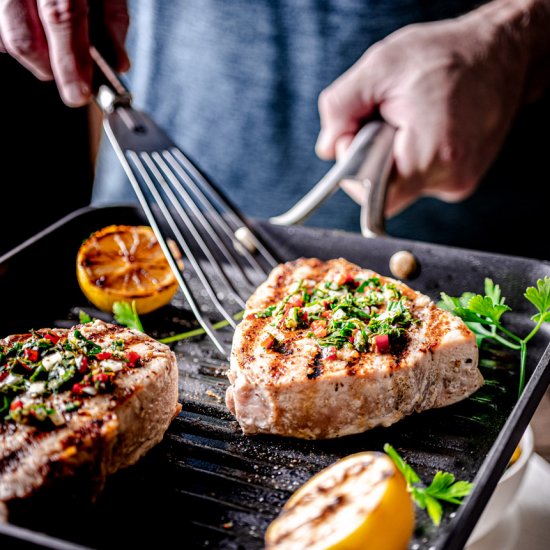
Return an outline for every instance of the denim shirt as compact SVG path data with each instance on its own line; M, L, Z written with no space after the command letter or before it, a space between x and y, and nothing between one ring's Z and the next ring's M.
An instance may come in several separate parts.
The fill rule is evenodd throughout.
M320 92L354 63L370 45L407 24L456 16L480 3L469 0L283 0L193 0L162 2L136 0L130 3L131 25L127 44L133 67L126 77L137 107L148 112L213 182L219 186L234 204L249 216L263 218L282 213L297 201L329 168L330 164L315 157L314 146L319 129L317 101ZM444 205L439 201L426 200L388 223L390 234L429 240L460 240L460 236L447 220L465 215L456 205ZM102 147L94 190L94 204L134 201L133 191L106 141ZM359 231L358 206L339 190L308 222L313 225Z

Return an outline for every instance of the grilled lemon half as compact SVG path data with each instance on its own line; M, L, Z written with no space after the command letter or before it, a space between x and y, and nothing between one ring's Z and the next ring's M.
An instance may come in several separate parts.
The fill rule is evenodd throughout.
M296 550L306 548L310 550L403 550L407 548L414 526L414 508L403 477L390 458L384 454L375 452L363 452L346 457L325 469L313 477L291 496L280 514L267 529L265 537L266 550Z
M178 284L151 227L145 226L110 225L92 234L80 247L77 257L77 278L81 289L90 302L103 311L111 312L114 302L119 301L135 302L137 312L141 314L147 313L168 304L178 289Z

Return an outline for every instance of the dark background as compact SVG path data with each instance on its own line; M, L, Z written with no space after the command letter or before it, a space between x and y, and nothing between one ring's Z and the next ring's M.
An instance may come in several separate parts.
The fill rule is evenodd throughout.
M8 55L0 54L0 74L3 82L0 88L0 130L2 137L0 152L0 255L68 213L90 202L93 176L87 108L71 109L62 104L54 82L40 82Z

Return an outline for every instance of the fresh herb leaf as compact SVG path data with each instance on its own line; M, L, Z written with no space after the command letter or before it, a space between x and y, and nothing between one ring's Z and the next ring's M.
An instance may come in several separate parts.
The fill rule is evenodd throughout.
M439 526L441 522L442 513L443 511L442 506L436 498L429 495L425 492L425 508L428 514L434 525Z
M421 481L420 478L413 468L406 463L393 447L389 444L384 444L384 450L393 461L398 469L402 474L406 481L408 486L412 485Z
M450 473L438 471L431 483L426 489L426 493L435 498L454 504L460 504L463 498L469 494L473 487L472 483L465 481L456 481L454 475Z
M491 278L485 278L484 283L484 291L486 296L490 298L494 304L504 304L505 300L501 295L501 290L499 285L494 283Z
M527 344L535 335L543 324L550 321L550 277L546 276L542 279L538 279L535 287L528 287L524 294L525 298L535 306L538 311L532 318L536 325L527 336L522 338L504 326L501 321L503 314L512 310L505 303L505 298L501 296L501 288L490 279L486 278L484 287L485 296L466 293L459 298L454 298L442 293L439 305L462 318L474 333L479 344L485 339L491 339L511 349L520 351L519 388L519 396L522 392L525 384L525 375L527 351Z
M502 315L506 312L512 309L505 304L495 303L490 296L475 295L469 300L466 311L468 311L486 318L491 321L491 324L498 324Z
M456 481L455 476L451 473L439 471L436 473L431 483L426 487L421 486L421 479L413 468L407 464L392 446L386 443L384 446L384 450L393 461L397 468L403 475L406 481L408 490L414 502L422 509L426 510L433 523L437 526L440 524L443 510L440 500L453 504L458 505L462 503L463 498L470 494L473 488L473 484L466 481Z
M524 295L526 299L532 303L537 308L538 313L531 318L538 323L539 321L546 322L550 319L549 315L550 311L550 277L547 276L542 279L537 280L537 287L528 287Z
M143 326L136 309L135 301L130 302L118 301L113 303L113 312L115 321L119 324L139 331L144 332Z
M89 323L93 321L92 317L86 312L82 310L80 310L79 313L79 320L80 324L85 324Z

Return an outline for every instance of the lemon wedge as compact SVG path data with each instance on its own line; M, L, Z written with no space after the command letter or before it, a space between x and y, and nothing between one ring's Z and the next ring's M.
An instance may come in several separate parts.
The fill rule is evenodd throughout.
M168 304L178 288L178 284L165 257L152 229L147 226L112 225L95 232L81 245L77 255L77 279L83 293L95 306L104 311L112 311L113 303L117 301L135 302L137 312L142 315Z
M515 449L513 454L509 462L507 467L509 467L515 463L520 457L522 452L521 450L521 446L518 445Z
M346 457L318 473L293 494L284 506L280 515L271 523L265 533L266 550L356 550L403 550L407 548L414 526L414 508L403 477L390 458L384 454L375 452L363 452Z

